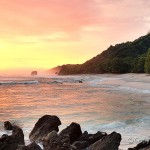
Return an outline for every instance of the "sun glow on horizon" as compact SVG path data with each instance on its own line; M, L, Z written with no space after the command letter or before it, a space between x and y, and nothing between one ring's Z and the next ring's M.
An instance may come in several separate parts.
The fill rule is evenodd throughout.
M70 1L66 0L49 0L45 1L37 0L1 0L0 5L0 73L15 70L23 70L44 69L46 70L59 65L68 64L80 64L100 53L111 45L122 42L134 39L144 34L149 30L150 24L149 16L150 16L149 8L150 2L145 2L145 0L134 0L131 2L130 0L122 1L114 1L113 3L108 0L74 0ZM129 12L130 16L125 12Z

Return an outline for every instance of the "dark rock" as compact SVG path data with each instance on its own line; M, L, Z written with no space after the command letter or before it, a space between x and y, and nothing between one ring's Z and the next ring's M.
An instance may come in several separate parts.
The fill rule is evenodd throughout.
M59 138L57 132L55 131L50 132L45 138L44 137L42 141L43 143L43 147L44 145L45 149L49 146L47 145L50 145L52 141L55 141Z
M0 150L17 150L18 146L16 143L14 143L12 139L11 140L9 136L7 139L6 137L4 141L4 138L2 142L0 137Z
M24 145L25 144L24 139L24 135L22 129L17 126L14 126L12 133L12 135L11 135L15 140L18 145Z
M79 83L83 83L83 81L81 80L79 80Z
M70 140L69 136L65 135L66 136L59 136L56 131L53 131L49 133L43 140L43 144L44 150L71 150Z
M7 134L3 134L1 138L4 138L9 136Z
M26 146L24 146L17 150L42 150L41 147L34 142Z
M73 147L74 145L77 149L78 150L87 149L85 148L89 147L89 145L87 141L76 141L73 143Z
M120 146L121 139L121 135L119 133L113 132L109 135L105 136L101 139L96 142L89 147L89 150L118 150L119 144Z
M103 137L107 135L106 133L98 131L96 134L88 134L88 132L86 131L79 137L81 138L76 139L78 140L74 142L73 145L74 146L78 149L84 149L88 147L92 144L99 140Z
M4 128L7 130L13 130L13 126L9 121L5 121L4 124Z
M9 136L5 134L0 138L0 150L17 150L17 149L20 145L24 145L24 135L22 129L18 128L20 127L14 126L12 133L13 134Z
M148 141L142 141L141 143L137 144L137 146L133 148L128 148L128 150L150 150L150 140Z
M103 137L107 135L107 133L98 131L97 133L93 134L89 134L87 133L89 132L85 131L78 140L78 141L83 142L81 141L86 141L88 143L88 147L89 146L99 140Z
M90 145L94 143L99 140L105 136L107 136L107 133L98 131L96 134L89 134L89 141Z
M33 76L38 74L37 71L33 71L32 70L31 75L33 75Z
M79 124L75 123L71 123L70 126L69 126L61 131L59 135L61 136L68 135L69 135L70 139L70 142L71 144L79 138L82 134L81 128Z
M29 137L31 141L35 141L40 142L43 138L47 136L47 134L54 130L58 132L59 131L58 126L61 125L61 121L60 120L57 116L46 115L42 117L38 120L30 134Z

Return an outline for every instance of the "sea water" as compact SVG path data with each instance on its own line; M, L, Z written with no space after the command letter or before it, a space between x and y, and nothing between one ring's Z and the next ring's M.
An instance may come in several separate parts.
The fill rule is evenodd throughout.
M133 81L118 75L81 75L79 76L52 76L38 77L40 76L32 77L0 77L0 136L5 133L11 134L11 132L5 131L3 127L3 122L8 120L22 127L25 135L25 140L27 144L30 142L28 137L30 132L39 118L46 114L53 115L57 115L63 124L59 128L61 130L73 122L78 122L81 126L83 132L87 130L90 134L99 131L110 133L114 131L121 133L122 139L120 149L124 150L135 145L143 140L150 139L150 83L138 80ZM78 82L82 80L82 84Z

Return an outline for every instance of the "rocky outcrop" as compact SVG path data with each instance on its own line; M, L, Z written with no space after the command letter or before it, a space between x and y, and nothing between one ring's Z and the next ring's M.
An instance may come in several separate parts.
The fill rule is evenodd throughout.
M142 141L141 143L137 144L137 146L133 148L128 148L128 150L150 150L150 140L148 141Z
M9 121L5 121L4 124L5 131L6 130L13 130L13 126Z
M74 147L78 150L82 150L88 148L89 146L87 141L76 141L73 143L73 147Z
M37 122L34 127L29 136L30 140L33 141L39 142L45 137L52 131L55 130L57 132L59 131L58 126L61 125L61 121L60 120L57 116L46 115L42 117L41 117Z
M58 135L56 131L53 131L49 133L43 140L43 144L44 150L74 150L71 148L70 141L70 137L67 135L62 135L64 136Z
M79 138L82 134L81 128L79 124L75 123L71 123L70 126L69 126L60 132L60 134L56 134L58 133L55 131L50 132L43 140L43 144L44 150L77 150L75 146L70 145Z
M77 81L80 83L83 83L83 81L81 80Z
M68 127L62 130L59 135L62 136L69 135L70 139L70 142L71 144L79 138L82 134L81 128L79 124L75 123L71 123Z
M37 71L32 71L31 74L32 76L37 75L38 75Z
M9 136L5 134L0 138L0 150L18 150L16 149L22 145L24 145L24 135L22 129L17 126L14 126L13 128L12 135Z
M121 140L121 136L119 133L113 132L111 134L107 135L107 133L98 131L98 132L94 134L90 134L86 131L82 133L80 125L77 123L72 123L58 134L57 132L59 131L58 126L62 124L60 120L57 116L45 115L38 120L30 134L30 137L31 141L34 141L30 144L26 146L25 145L23 132L21 128L15 125L10 125L12 124L8 121L7 120L4 124L4 128L7 129L11 129L13 126L12 135L8 135L4 134L0 139L0 150L42 150L40 146L35 143L35 141L43 143L43 146L44 150L118 150ZM130 148L127 150L150 150L150 140L148 141L144 141L140 143L135 147L134 148Z
M104 132L102 132L98 131L97 133L93 134L88 134L88 132L86 131L79 137L81 138L76 139L78 140L74 142L73 145L74 146L78 149L78 150L87 148L88 147L92 144L99 140L105 136L106 136L108 135Z
M12 131L12 135L11 135L15 140L15 142L19 145L24 145L25 144L24 139L24 135L23 131L20 127L16 126L15 125Z
M68 130L70 131L70 129L69 129L72 124L70 126L65 129L64 128L63 134L61 133L62 134L57 134L57 132L55 131L50 132L43 140L43 144L44 150L62 150L60 149L65 150L83 150L87 148L93 143L98 140L107 135L107 134L102 132L98 132L95 134L88 134L88 132L87 131L83 133L80 137L71 144L71 142L70 137L71 137L68 132L65 131Z
M18 146L16 142L15 144L15 140L11 137L13 136L3 135L2 136L0 139L0 150L16 150Z
M101 139L96 142L89 147L89 150L118 150L121 140L121 135L119 133L113 132L109 135L105 136Z
M29 145L18 148L17 150L42 150L41 147L34 142L30 144Z

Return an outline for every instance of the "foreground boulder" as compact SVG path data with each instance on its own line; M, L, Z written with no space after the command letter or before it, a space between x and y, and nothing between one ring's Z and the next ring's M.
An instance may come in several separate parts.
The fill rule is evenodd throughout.
M88 132L86 131L79 137L81 138L76 139L78 140L74 142L73 145L74 146L79 150L81 149L85 149L91 145L92 144L99 140L105 136L106 136L108 135L104 132L102 132L98 131L97 133L93 134L88 134Z
M128 148L128 150L150 150L150 140L148 141L143 141L136 146L137 147L132 148Z
M67 135L58 135L56 131L53 131L49 133L43 140L43 144L44 150L74 150L70 144L70 137Z
M29 145L18 148L17 150L42 150L41 147L34 142L30 144Z
M13 130L13 126L9 121L5 121L4 124L5 131L6 130Z
M33 141L40 142L43 138L47 136L47 134L54 130L57 132L59 131L58 126L61 125L61 121L60 120L57 116L45 115L39 119L35 125L29 136L30 140Z
M101 139L103 137L107 135L107 133L98 131L97 133L93 134L89 134L87 133L89 132L85 131L78 140L79 141L87 141L89 144L90 145Z
M14 126L13 128L12 135L9 136L5 134L0 138L0 150L17 150L17 148L23 145L24 145L24 135L22 129L17 126Z
M11 137L13 136L9 136L4 134L4 136L3 134L1 138L0 139L0 150L15 150L18 148L18 144L14 141L16 140Z
M69 126L61 131L59 135L62 136L69 135L70 138L70 142L71 144L79 138L82 134L81 128L79 124L75 123L71 123L70 126Z
M23 131L20 127L16 126L14 126L12 133L12 135L11 135L15 140L15 142L19 145L24 145L25 144L24 139L24 135Z
M43 140L43 144L44 150L83 150L89 147L89 146L105 136L107 136L107 134L103 132L100 132L100 131L95 134L88 134L88 132L86 131L82 134L81 134L82 132L79 124L75 123L73 123L65 129L60 132L60 134L56 134L58 133L55 131L50 132ZM71 142L71 140L73 141L75 142Z
M119 133L113 132L109 135L105 136L101 139L96 142L89 147L89 150L118 150L119 144L120 146L121 139L121 135Z
M73 145L77 150L81 150L85 149L89 147L89 145L87 141L75 141L73 144Z

